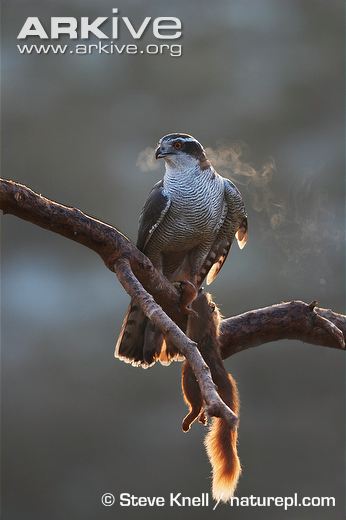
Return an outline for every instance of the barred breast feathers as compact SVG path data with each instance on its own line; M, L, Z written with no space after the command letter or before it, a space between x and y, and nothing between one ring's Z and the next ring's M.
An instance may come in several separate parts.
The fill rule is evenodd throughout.
M244 247L247 241L247 217L244 204L240 192L232 182L227 179L223 178L224 186L224 198L227 209L225 217L209 253L202 266L199 276L200 285L207 276L207 285L212 283L221 269L227 257L233 241L236 236L240 249Z
M224 203L224 198L223 194L224 190L222 178L211 169L202 171L195 161L194 166L191 170L182 172L178 169L168 168L165 173L163 185L165 191L172 201L172 205L170 209L168 217L179 220L175 225L182 226L186 226L185 231L192 231L198 237L207 234L215 233L222 215Z

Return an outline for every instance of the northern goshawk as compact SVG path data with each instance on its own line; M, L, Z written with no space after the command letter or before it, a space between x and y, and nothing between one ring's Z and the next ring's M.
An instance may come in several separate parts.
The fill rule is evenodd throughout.
M215 279L226 258L235 236L241 249L245 246L247 239L247 217L241 194L232 182L217 173L208 159L202 146L193 136L183 133L174 133L162 137L155 153L156 158L163 158L165 162L165 173L163 179L154 186L145 204L140 217L137 246L171 282L189 281L198 289L204 280L209 284ZM158 360L165 364L181 357L175 347L165 342L161 332L154 327L135 302L131 302L124 320L114 356L135 366L148 367Z

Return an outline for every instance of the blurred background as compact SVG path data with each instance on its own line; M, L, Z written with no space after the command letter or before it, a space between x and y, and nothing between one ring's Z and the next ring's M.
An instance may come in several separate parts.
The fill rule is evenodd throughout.
M153 184L163 175L163 163L150 165L150 150L162 135L175 131L190 132L208 148L220 171L234 179L243 194L249 214L250 240L242 253L235 247L211 291L225 316L289 299L318 300L321 306L344 312L344 6L342 0L221 0L213 3L177 0L173 2L81 0L3 0L2 116L3 120L2 176L24 183L36 191L110 223L135 241L139 212ZM114 344L129 299L116 279L94 253L74 243L11 216L2 217L2 387L3 517L7 520L108 518L117 513L122 518L176 517L177 509L104 508L99 499L104 492L165 496L174 491L193 496L210 490L210 467L203 447L204 429L196 425L188 435L181 432L181 421L186 412L180 389L180 364L142 371L113 359ZM345 419L344 355L340 352L297 342L281 341L241 353L225 362L238 382L242 402L239 450L244 472L237 492L238 496L286 496L297 492L302 496L335 496L336 508L300 508L290 511L295 520L341 520L344 509L344 473ZM183 56L21 56L16 49L16 37L27 16L39 16L45 24L51 16L110 16L113 6L139 26L145 16L178 16L183 21ZM214 514L219 517L278 520L287 516L281 509L234 509L221 505ZM187 508L179 510L182 519L209 518L211 509Z

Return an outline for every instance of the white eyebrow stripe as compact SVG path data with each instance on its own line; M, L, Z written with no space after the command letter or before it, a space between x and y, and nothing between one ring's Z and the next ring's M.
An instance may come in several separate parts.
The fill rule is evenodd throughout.
M184 137L175 137L177 138L173 138L169 139L169 141L182 140L180 141L187 142L194 142L198 143L199 142L195 139L193 138L188 137L190 138Z

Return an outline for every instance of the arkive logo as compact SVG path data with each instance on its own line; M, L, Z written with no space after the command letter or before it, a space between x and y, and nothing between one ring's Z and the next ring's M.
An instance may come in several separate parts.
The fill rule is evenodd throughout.
M126 16L119 16L119 8L112 8L112 16L91 18L83 16L79 18L73 17L51 17L49 24L43 24L39 17L27 17L17 36L17 40L25 40L34 37L44 40L57 40L62 37L69 39L74 43L73 47L66 45L16 45L21 54L47 54L51 52L55 54L91 54L97 49L99 53L112 54L163 54L165 50L169 50L171 56L181 56L182 46L177 44L160 43L179 39L182 35L182 21L176 17L163 16L157 17L146 16L138 25ZM148 44L141 50L136 43L144 36L152 37L155 43ZM131 38L134 42L130 44L121 44L120 40L124 37ZM101 41L97 45L86 43L91 38ZM78 45L75 40L84 42Z
M57 39L63 35L67 35L72 39L88 39L92 34L100 39L118 39L120 25L126 28L132 37L137 40L141 38L151 25L153 34L156 39L165 40L179 39L182 34L182 24L180 19L175 17L158 17L153 19L149 16L145 17L139 27L135 28L134 25L128 17L111 16L113 17L98 17L92 20L88 17L81 17L80 19L73 17L52 17L50 27L49 33L44 29L43 25L38 17L28 17L18 35L16 39L25 39L29 36L36 36L42 39ZM100 29L107 21L111 21L112 28L111 35L107 34ZM118 8L112 8L112 14L118 13Z

